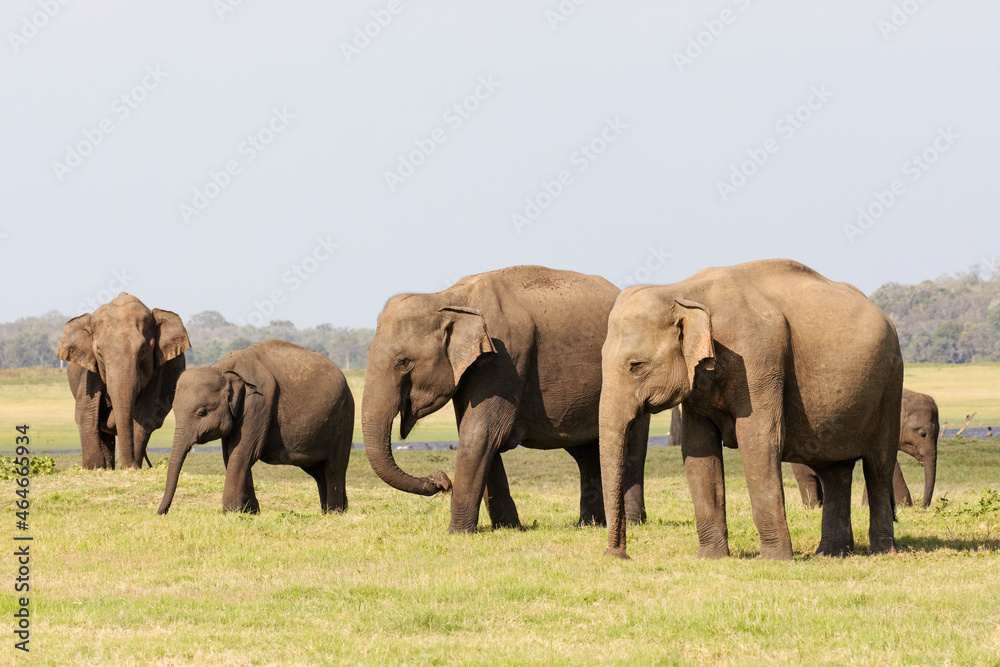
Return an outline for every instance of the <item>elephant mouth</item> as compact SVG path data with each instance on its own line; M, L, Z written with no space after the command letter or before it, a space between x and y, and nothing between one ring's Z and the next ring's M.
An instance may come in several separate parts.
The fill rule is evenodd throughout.
M405 439L407 437L418 420L418 417L414 415L412 408L411 400L409 394L405 394L400 409L401 418L400 429L401 438Z

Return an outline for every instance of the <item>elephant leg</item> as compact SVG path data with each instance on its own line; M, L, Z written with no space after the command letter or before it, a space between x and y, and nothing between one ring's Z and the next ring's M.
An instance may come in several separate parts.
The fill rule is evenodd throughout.
M111 470L115 469L115 459L116 439L114 435L109 433L99 432L99 439L100 454L103 464L95 467L105 468Z
M252 479L250 472L251 463L249 454L236 447L229 455L226 464L226 473L223 496L223 511L245 511L248 499L246 494L248 483L251 495L253 491ZM252 501L256 503L255 496ZM256 508L259 512L259 504Z
M516 410L513 404L496 396L489 396L475 402L464 397L462 410L456 409L456 414L462 414L459 423L459 441L451 502L450 533L475 533L478 527L479 507L483 498L490 469L512 429ZM504 483L494 490L494 497L498 499L506 487L506 476L504 472ZM509 498L509 489L505 492Z
M793 555L785 508L784 491L782 482L780 454L782 450L781 436L782 426L782 416L780 408L776 410L757 409L750 417L738 419L736 423L736 435L739 450L744 466L754 522L760 537L762 558L791 560ZM762 403L780 406L782 398L778 396Z
M894 499L896 504L908 507L912 507L912 497L903 477L901 468L897 460L893 476L893 491ZM869 506L867 487L865 487L863 492L862 503L863 506Z
M823 493L819 478L815 471L808 466L793 462L792 467L802 499L804 505L809 508L821 507L823 503Z
M869 550L871 554L895 552L894 531L894 501L892 487L892 478L895 462L871 457L862 459L865 478L865 483L870 505Z
M259 502L256 497L252 476L252 471L248 468L244 483L241 508L245 512L253 514L259 514L260 510Z
M301 468L313 478L316 483L320 500L322 513L327 513L329 508L328 503L328 494L326 472L325 470L326 466L325 462L303 467Z
M644 501L644 469L648 443L649 415L644 415L633 422L632 428L628 436L627 450L625 458L624 481L624 500L627 524L643 524L646 520L646 511Z
M698 557L717 558L729 556L728 533L726 520L724 475L721 434L711 420L686 409L682 416L684 432L681 448L685 472L694 507L699 544Z
M893 483L894 497L897 505L902 505L906 507L912 507L913 503L911 495L902 473L901 468L897 459L893 477Z
M574 458L578 466L580 474L580 511L578 525L606 525L601 476L599 444L597 440L587 444L569 448L565 450Z
M854 553L854 540L851 522L851 490L855 460L833 463L815 470L815 474L819 476L820 482L825 494L822 509L821 541L815 554L830 556L846 556Z
M92 387L88 384L73 388L77 394L75 408L75 417L78 427L81 445L82 457L82 465L84 469L114 468L114 459L115 441L114 436L101 430L100 408L101 394L94 388L93 392L89 391ZM87 372L87 378L83 381L90 381L89 376L96 374Z
M501 455L497 452L489 468L484 496L484 503L494 529L503 528L521 529L521 525L515 504L510 493L508 481Z
M346 455L327 460L324 465L324 473L326 481L326 512L343 513L348 507L346 488L346 473L350 451L349 446L346 450Z

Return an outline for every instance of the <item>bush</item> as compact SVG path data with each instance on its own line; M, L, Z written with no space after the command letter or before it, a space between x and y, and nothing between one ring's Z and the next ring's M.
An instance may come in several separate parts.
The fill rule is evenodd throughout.
M34 477L42 475L51 474L55 472L56 464L54 458L49 456L34 456L30 458L29 469L29 477ZM15 457L11 456L0 457L0 480L12 480L21 476L23 469L17 465Z

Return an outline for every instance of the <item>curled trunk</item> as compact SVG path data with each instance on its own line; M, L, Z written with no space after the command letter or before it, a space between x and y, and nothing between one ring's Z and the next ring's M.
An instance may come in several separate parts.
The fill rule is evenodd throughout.
M176 431L172 447L167 476L166 485L163 498L157 512L160 515L167 513L172 502L176 489L180 471L187 455L191 448L191 443L185 441L188 440L181 431Z
M420 478L407 474L398 467L391 450L391 431L393 419L399 411L398 402L384 393L376 395L374 390L364 396L362 411L362 429L366 455L373 469L380 478L391 486L399 490L415 494L428 496L451 489L451 481L443 471L436 471L430 477ZM366 382L367 387L374 388L376 382Z

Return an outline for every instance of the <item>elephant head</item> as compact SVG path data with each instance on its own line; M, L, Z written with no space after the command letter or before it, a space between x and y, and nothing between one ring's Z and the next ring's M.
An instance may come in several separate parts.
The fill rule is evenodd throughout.
M389 301L379 316L375 335L369 349L362 409L362 427L366 453L374 470L384 482L400 490L421 495L431 495L451 489L451 481L443 471L437 471L427 478L417 478L402 471L395 462L391 449L391 427L396 414L401 415L400 434L404 439L419 419L443 407L455 394L463 374L482 355L496 352L482 315L471 308L449 304L443 293L396 296Z
M625 527L623 512L622 484L626 445L630 431L640 416L672 408L685 400L695 388L696 370L700 367L710 371L714 366L715 358L710 314L704 305L679 298L666 297L662 292L640 287L628 289L620 294L609 317L608 335L602 350L602 387L599 415L600 448L605 507L609 530L609 553L624 557Z
M107 395L114 410L117 434L120 441L122 468L137 467L141 453L137 451L133 418L136 413L136 399L159 367L183 353L190 345L186 330L179 316L172 312L158 309L149 310L138 298L122 292L109 303L101 306L92 313L82 315L71 320L65 326L58 345L57 356L99 375L107 390Z
M246 397L257 392L257 387L233 371L223 372L212 366L187 369L179 378L173 405L176 423L164 495L157 513L163 515L168 511L175 493L180 471L187 455L195 444L203 444L221 438L228 438L242 418Z
M934 399L927 395L903 389L899 449L913 457L920 463L924 470L925 483L924 484L923 507L927 508L931 502L935 485L939 423L938 408Z

